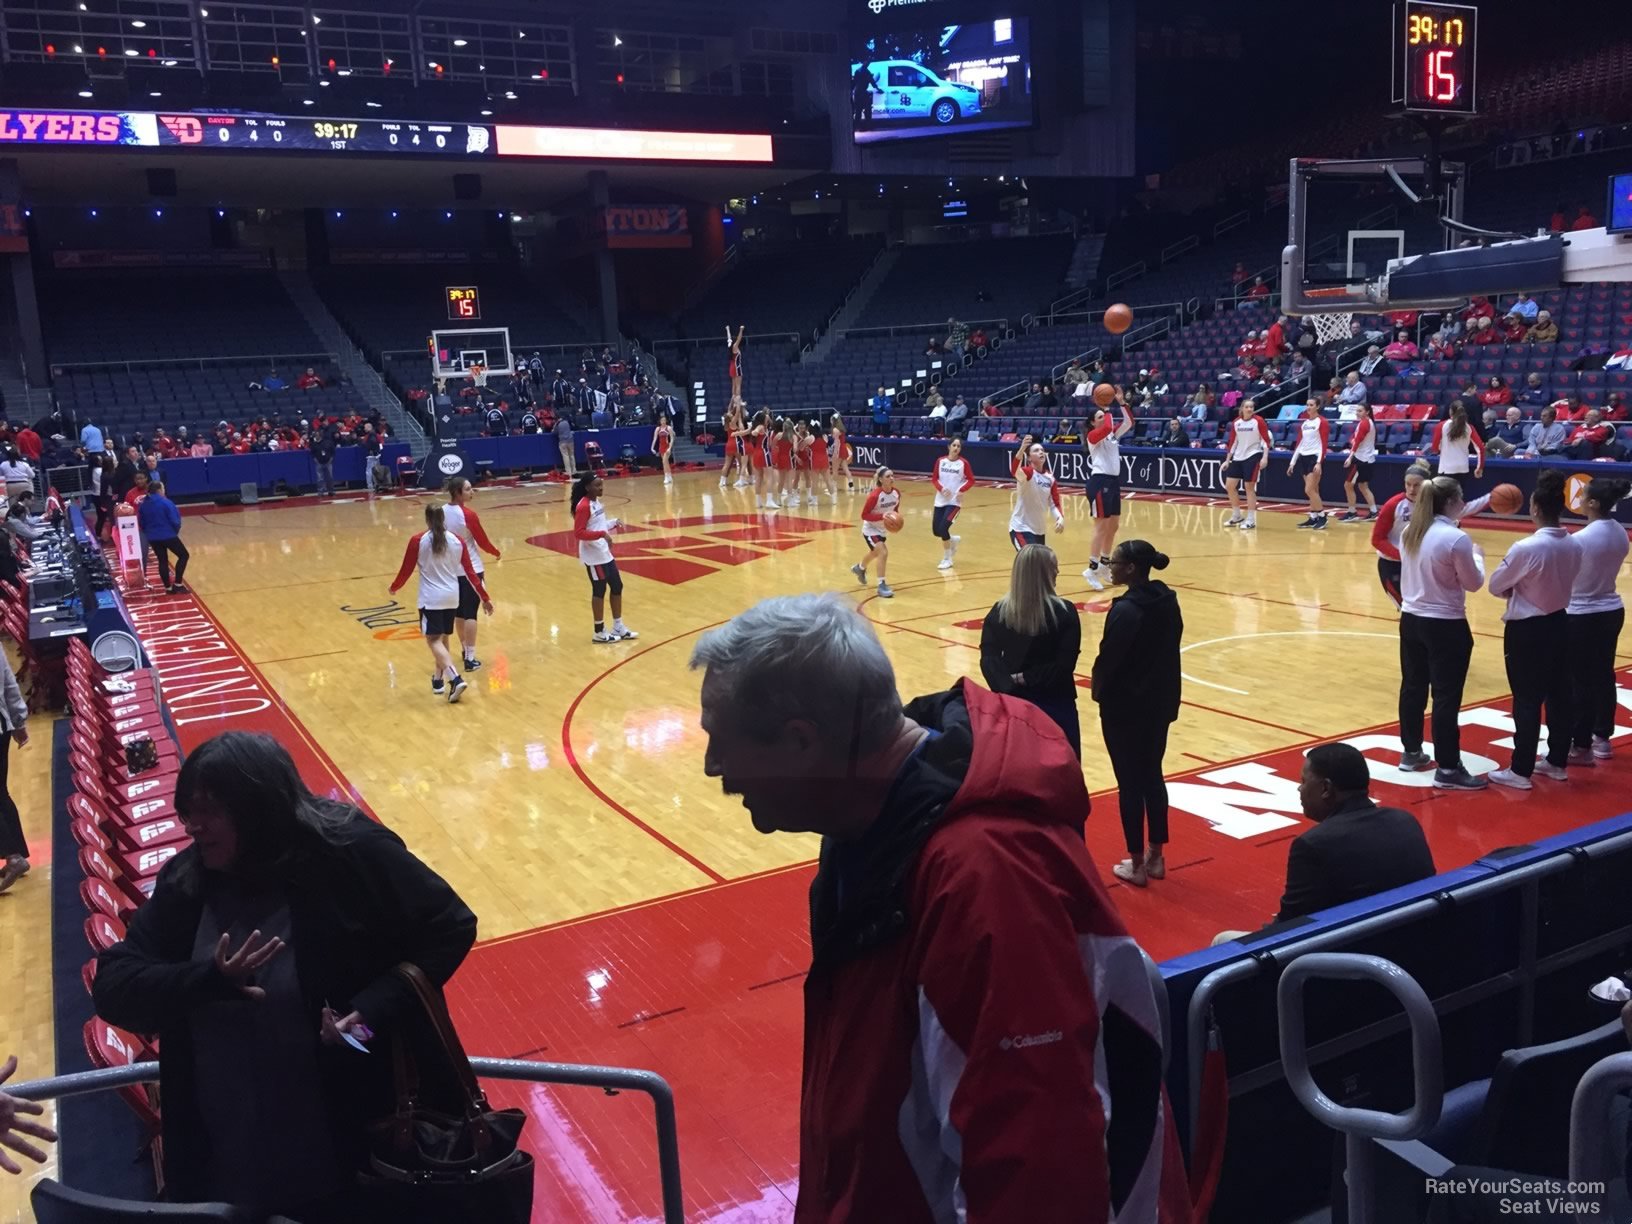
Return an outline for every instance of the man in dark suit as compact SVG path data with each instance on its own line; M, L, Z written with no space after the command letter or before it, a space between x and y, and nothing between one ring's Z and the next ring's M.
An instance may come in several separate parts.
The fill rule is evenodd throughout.
M1378 807L1369 799L1369 773L1364 756L1350 744L1336 743L1317 746L1306 755L1298 792L1304 814L1314 824L1290 844L1284 892L1274 924L1360 899L1437 874L1422 828L1412 814L1399 809ZM1214 946L1245 936L1248 931L1234 930L1220 933L1213 941Z
M1368 798L1369 774L1363 754L1346 743L1317 746L1306 755L1299 791L1304 815L1316 824L1292 842L1288 859L1286 884L1276 921L1282 921L1360 899L1437 874L1423 831L1414 816L1400 809L1378 807Z

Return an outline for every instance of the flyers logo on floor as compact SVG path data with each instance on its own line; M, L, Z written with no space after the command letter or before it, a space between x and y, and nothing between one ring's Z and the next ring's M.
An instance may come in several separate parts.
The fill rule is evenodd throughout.
M719 515L673 518L622 526L613 539L613 551L621 573L677 585L712 575L722 567L740 565L779 552L799 547L821 532L848 529L849 524L785 516L774 522L754 515ZM527 538L529 544L577 559L579 544L571 529Z

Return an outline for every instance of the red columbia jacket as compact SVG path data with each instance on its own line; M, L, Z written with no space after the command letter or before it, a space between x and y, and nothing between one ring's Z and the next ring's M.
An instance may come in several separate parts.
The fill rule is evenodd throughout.
M1086 851L1082 834L1089 805L1081 768L1055 723L1035 706L962 680L950 691L910 703L906 714L935 733L902 770L878 822L857 842L825 841L811 896L813 962L806 984L798 1221L1001 1224L1185 1224L1190 1216L1185 1174L1161 1079L1160 1019L1140 951L1126 933Z

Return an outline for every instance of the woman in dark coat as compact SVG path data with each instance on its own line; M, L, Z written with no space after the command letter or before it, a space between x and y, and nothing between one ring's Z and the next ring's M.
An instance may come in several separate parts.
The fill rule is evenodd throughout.
M1130 858L1113 866L1115 876L1138 887L1165 876L1164 847L1168 840L1168 799L1162 764L1170 725L1178 716L1181 686L1180 648L1184 624L1176 596L1166 584L1150 579L1151 569L1166 569L1170 559L1144 540L1124 540L1111 553L1111 581L1128 589L1110 605L1092 673L1092 697L1099 705L1103 737L1118 785L1121 818Z
M365 1125L393 1109L392 1058L379 1040L366 1055L345 1041L392 1037L413 1019L414 996L392 967L409 961L439 986L450 978L474 943L477 919L445 882L409 852L397 836L352 807L311 794L286 751L269 736L229 731L190 753L177 780L175 805L194 841L162 869L152 898L134 914L126 940L101 954L94 983L95 1010L107 1022L159 1040L166 1192L174 1201L223 1201L265 1212L279 1211L308 1223L357 1218L350 1189L362 1160Z
M1081 750L1075 670L1081 647L1081 625L1075 606L1055 593L1058 570L1057 556L1048 546L1030 544L1015 555L1009 593L995 605L983 623L980 649L982 674L988 689L1032 702L1059 724L1080 760Z

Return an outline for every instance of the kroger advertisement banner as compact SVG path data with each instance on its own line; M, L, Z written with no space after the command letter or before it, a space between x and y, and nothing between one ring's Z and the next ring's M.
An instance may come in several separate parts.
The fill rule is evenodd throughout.
M1122 480L1124 489L1223 499L1222 451L1197 449L1122 448ZM859 474L881 465L902 472L927 474L945 449L944 441L852 437L854 470ZM1500 483L1514 483L1529 498L1542 463L1522 460L1489 460L1482 479L1468 481L1469 495L1478 496ZM978 479L1010 479L1010 458L1017 448L1014 443L967 442L964 453ZM1570 510L1579 512L1588 480L1597 475L1632 477L1632 465L1619 463L1568 462L1548 465L1560 467L1568 473L1566 489ZM1289 452L1273 452L1258 485L1259 497L1280 501L1303 501L1302 481L1287 474ZM1085 485L1089 472L1088 457L1078 445L1045 445L1051 469L1068 487ZM1373 467L1371 489L1379 503L1403 489L1404 473L1417 456L1379 456ZM1329 506L1344 502L1342 462L1340 458L1324 465L1321 494ZM1632 523L1632 499L1625 499L1616 510L1620 521Z

